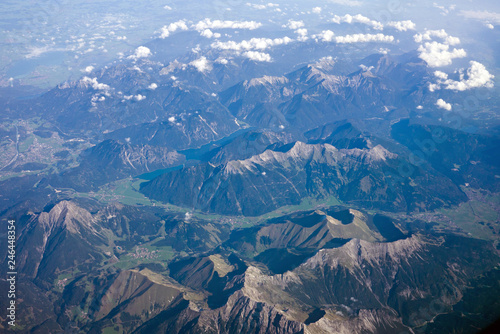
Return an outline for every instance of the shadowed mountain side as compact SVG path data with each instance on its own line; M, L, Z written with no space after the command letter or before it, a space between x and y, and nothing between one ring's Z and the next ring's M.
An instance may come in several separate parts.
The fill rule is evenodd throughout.
M264 152L249 159L232 161L223 166L204 164L164 174L141 186L141 192L151 198L173 204L221 214L257 216L284 206L299 204L306 197L322 199L332 196L342 201L355 203L363 207L397 211L412 211L456 204L465 199L465 195L448 179L438 174L432 174L422 168L416 169L410 178L401 176L398 169L403 160L380 145L369 149L338 149L328 144L307 145L301 142L296 142Z

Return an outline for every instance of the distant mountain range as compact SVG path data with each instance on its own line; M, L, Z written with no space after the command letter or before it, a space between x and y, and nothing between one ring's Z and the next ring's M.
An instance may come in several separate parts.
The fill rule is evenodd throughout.
M500 189L499 122L488 110L474 110L465 125L448 122L450 114L436 106L437 94L427 89L434 74L415 51L397 56L374 54L360 59L339 54L304 63L295 45L289 47L297 52L278 65L237 58L211 63L212 69L203 72L176 59L166 64L146 59L130 60L97 70L76 81L67 82L27 100L5 98L5 112L1 114L0 143L5 155L0 158L0 217L17 220L18 324L29 333L413 333L474 332L500 317L498 302L500 211L498 201ZM438 94L455 107L462 99L449 90ZM161 52L161 41L155 40L148 46ZM498 106L498 96L491 96L488 103ZM8 255L3 247L0 257L5 263ZM205 56L217 59L214 49ZM0 307L5 310L7 301L0 299ZM314 53L305 43L303 52Z

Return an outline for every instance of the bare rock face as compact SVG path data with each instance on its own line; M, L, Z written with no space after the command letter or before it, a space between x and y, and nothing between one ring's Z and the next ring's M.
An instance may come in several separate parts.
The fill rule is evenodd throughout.
M326 333L390 333L413 332L413 328L424 324L459 301L466 284L466 277L477 270L474 263L479 255L470 249L479 249L475 243L470 244L461 239L431 239L415 235L397 241L385 243L375 243L357 239L353 239L342 246L330 249L322 249L298 267L282 274L270 275L261 268L249 265L237 280L227 280L222 292L237 287L223 304L216 308L207 307L185 295L186 300L177 305L178 316L158 317L152 319L139 329L138 333L235 333ZM231 276L231 267L225 266L224 274ZM445 248L448 254L444 255L441 247ZM430 301L433 309L426 308ZM436 295L435 289L441 292Z
M182 287L173 284L163 279L158 279L158 276L148 270L139 271L135 270L127 270L120 273L109 287L105 293L100 299L100 305L97 312L93 316L96 321L106 318L111 319L114 315L125 312L132 317L136 317L136 323L142 323L157 315L175 301L182 291Z
M41 276L46 277L57 277L57 273L61 270L72 267L76 263L82 263L88 260L100 258L97 247L105 243L105 238L100 233L100 228L96 223L90 212L69 201L61 201L48 212L43 212L38 215L33 215L19 238L18 247L22 250L19 256L19 266L26 275L33 277Z

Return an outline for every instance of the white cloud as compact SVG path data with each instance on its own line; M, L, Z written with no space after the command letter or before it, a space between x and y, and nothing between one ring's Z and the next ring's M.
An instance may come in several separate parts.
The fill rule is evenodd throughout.
M201 36L209 38L220 38L221 36L221 34L219 33L213 33L210 29L206 29L200 32L200 34Z
M490 29L494 29L494 25L490 23L486 23L485 26Z
M154 90L159 86L155 83L151 83L148 87L148 89L153 90Z
M443 99L438 99L436 102L436 106L438 106L438 108L448 110L446 111L451 111L452 107L450 103L446 103Z
M172 116L168 118L168 120L169 122L174 123L176 119L174 116Z
M294 31L297 35L298 33L298 37L297 39L302 42L308 40L307 33L308 35L308 30L304 28L300 28L302 29L296 29L298 30Z
M136 65L132 68L131 69L136 71L140 73L144 73L144 71Z
M197 44L196 47L191 49L192 52L196 54L198 54L201 50L201 48L199 44Z
M289 20L287 24L281 26L284 28L288 28L294 30L298 29L302 27L304 27L304 22L302 20L300 21Z
M267 38L253 38L249 40L244 40L240 42L231 41L223 42L218 41L211 44L211 47L216 49L223 50L243 51L248 50L264 50L273 46L287 44L294 41L288 37L284 37L282 38L277 38L273 39Z
M147 57L151 55L151 52L149 48L143 46L139 46L135 51L136 52L132 55L128 57L134 59L143 58Z
M430 92L434 92L436 90L440 89L440 88L438 84L430 83L429 84L428 88Z
M407 20L403 21L392 21L388 23L387 22L387 26L393 27L399 31L415 30L416 26L411 20Z
M223 64L224 65L228 64L228 60L224 58L218 58L214 61L217 63Z
M441 14L445 16L451 11L455 10L456 6L457 5L453 4L447 7L436 4L438 3L433 3L433 7L437 8L441 10Z
M334 36L335 35L333 31L329 30L324 30L326 31L323 31L319 34L315 36L326 42L329 42L333 40Z
M136 101L141 101L147 98L146 97L146 96L139 94L135 95L125 95L122 97L126 100L132 100L132 99Z
M369 19L369 18L359 14L353 16L348 14L341 16L335 15L331 22L333 22L338 24L342 23L346 23L350 24L355 23L359 23L367 25L377 30L382 30L383 28L383 24L377 21Z
M207 71L211 71L212 70L212 66L210 62L208 61L206 57L203 56L189 63L189 65L194 66L198 71L203 73Z
M83 71L86 73L90 73L94 70L94 66L87 66Z
M320 14L322 10L322 8L320 7L314 7L313 9L312 7L312 12L318 14Z
M468 89L483 87L492 88L494 84L492 80L494 79L494 75L490 74L483 64L476 61L470 61L470 66L467 70L467 79L464 78L463 74L461 74L460 81L456 81L451 79L448 79L448 75L446 73L439 71L434 72L435 76L439 79L437 84L432 84L428 87L433 91L440 88L443 85L445 89L461 91L470 90Z
M449 65L451 64L453 59L466 57L466 53L464 49L454 49L450 51L449 45L440 43L434 41L432 42L427 42L419 47L418 50L420 53L419 58L423 59L431 67L437 67Z
M363 64L361 64L359 65L362 70L366 72L366 71L370 71L375 68L373 67L375 66L369 66L369 67Z
M435 71L434 74L437 78L444 80L448 79L448 75L445 73L441 71Z
M106 84L102 83L99 83L95 77L94 78L90 78L86 76L85 76L81 79L81 83L83 83L86 87L90 85L94 90L106 90L106 91L110 89L110 86Z
M335 37L335 42L338 43L347 43L370 42L391 42L395 41L393 36L381 34L380 33L378 34L356 34L343 36L339 36Z
M330 30L326 30L321 33L313 37L322 39L322 41L329 42L333 41L337 43L344 43L344 44L348 43L371 42L394 42L394 37L389 35L385 35L380 33L378 34L357 34L342 36L335 36L334 32Z
M246 3L246 5L255 9L260 9L260 10L268 8L275 8L279 7L279 4L272 3L262 4L258 4Z
M200 21L195 25L193 26L195 30L200 31L207 29L244 29L253 30L258 28L262 26L262 23L257 22L253 21L226 21L216 20L212 21L211 19L207 18L202 21Z
M423 109L423 106L422 105L418 105L416 108L416 109L421 110Z
M417 34L413 36L415 41L415 42L420 43L424 41L429 41L433 39L432 37L437 37L443 40L443 43L449 45L455 45L460 44L460 38L451 36L443 29L440 30L429 30L427 31L422 34Z
M184 20L179 20L179 21L171 23L167 26L163 26L161 29L160 34L161 32L160 38L164 39L170 36L170 33L172 33L178 30L188 30L188 28Z
M266 53L255 51L247 51L243 53L243 56L255 61L264 62L271 62L272 59L270 55Z
M167 10L172 10L172 7L171 7L167 5L166 4L163 8Z
M173 60L175 61L170 62L168 66L164 67L161 69L159 74L162 75L167 75L170 73L180 70L184 70L186 69L188 65L180 62L177 60Z

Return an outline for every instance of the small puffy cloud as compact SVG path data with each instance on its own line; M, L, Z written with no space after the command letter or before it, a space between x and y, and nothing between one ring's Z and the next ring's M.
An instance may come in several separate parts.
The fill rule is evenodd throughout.
M219 33L215 33L210 30L210 29L206 29L200 32L200 34L201 36L209 38L220 38L221 36L221 34Z
M416 26L411 20L407 20L403 21L392 21L388 23L387 22L387 26L392 27L400 31L415 30Z
M148 89L153 90L157 89L158 85L155 83L151 83L148 87Z
M167 10L172 10L172 7L171 7L167 5L166 4L163 8Z
M423 109L423 106L422 105L418 105L416 108L416 109L421 110Z
M86 76L84 76L81 80L80 82L84 84L87 88L87 86L91 86L94 90L104 90L106 91L110 89L110 86L106 84L102 83L99 83L95 77L94 78L90 78Z
M420 52L419 57L420 58L427 62L430 67L437 67L449 65L451 64L453 59L466 57L466 53L464 49L456 49L450 50L449 45L440 43L435 41L431 42L427 42L419 47L418 50Z
M426 31L422 34L417 34L413 36L416 43L421 43L425 41L430 41L434 38L432 37L437 37L443 40L443 43L449 45L455 45L460 44L460 38L451 36L443 29L439 30L430 30Z
M224 58L218 58L214 61L217 63L223 64L224 65L228 64L228 60Z
M335 36L334 32L330 30L326 30L314 37L319 38L323 41L328 42L334 41L333 42L345 44L348 43L373 42L394 42L394 37L389 35L385 35L380 33L378 34L357 34L342 36Z
M302 42L308 40L307 33L308 35L308 30L304 28L300 28L302 29L296 29L298 30L294 31L298 36L298 38L297 39Z
M136 65L135 66L131 68L131 69L136 71L140 73L144 73L144 71Z
M186 69L188 65L180 62L176 60L175 60L171 62L165 67L164 67L161 69L159 74L162 75L167 75L170 73L180 70L184 70Z
M211 44L211 47L215 49L224 50L242 51L249 50L264 50L271 47L279 45L284 45L289 43L293 41L290 37L284 37L282 38L277 38L273 39L267 38L253 38L249 40L245 40L240 42L231 41L223 42L215 42Z
M146 96L139 94L138 94L134 96L134 100L137 101L141 101L147 98L146 97Z
M289 20L287 24L281 26L284 28L288 28L294 30L298 29L302 27L304 27L304 22L302 20L300 21Z
M275 8L279 7L279 4L272 3L262 4L258 4L246 3L246 5L255 9L260 9L260 10L268 8Z
M383 24L377 21L369 19L369 18L359 14L353 16L348 14L341 16L335 15L333 19L331 21L338 24L342 23L346 23L350 24L355 23L359 23L367 25L377 30L382 30L383 28Z
M212 21L211 19L207 18L202 21L200 21L195 25L193 26L195 30L200 31L207 29L244 29L253 30L259 28L263 24L255 21L228 21L216 20Z
M312 12L316 14L320 14L322 10L322 8L320 7L314 7L313 9L312 7Z
M429 82L428 88L430 92L433 92L441 88L439 86L438 84L430 83Z
M357 34L342 36L336 36L335 38L335 42L338 43L349 43L370 42L389 42L389 43L394 41L394 37L389 35L385 35L380 33L378 34Z
M179 21L171 23L167 26L163 26L161 29L160 33L160 38L164 39L170 36L170 34L178 30L188 30L188 26L186 24L184 20L179 20Z
M143 58L147 57L151 55L151 53L150 49L144 46L139 46L135 51L135 53L127 58L136 59Z
M139 94L135 95L125 95L122 97L126 100L133 100L138 101L138 102L143 100L146 99L146 96Z
M448 79L448 75L445 73L441 71L435 71L434 74L437 78L444 80Z
M173 116L172 116L168 118L168 121L172 123L174 123L176 120L177 119Z
M196 68L198 71L203 73L207 71L211 71L212 70L212 66L210 62L211 61L208 61L206 57L203 56L189 63L189 65L190 65Z
M494 29L494 25L490 23L486 23L485 26L490 29Z
M494 75L490 74L483 64L476 61L470 61L470 66L467 70L467 79L464 78L462 73L460 80L456 81L448 78L447 74L440 71L434 72L435 76L439 79L437 84L432 84L428 87L433 91L439 89L444 85L444 89L463 91L475 88L485 87L488 88L492 88L494 84L493 81Z
M88 66L82 71L86 73L90 73L94 70L94 66Z
M362 70L366 72L366 71L370 71L375 68L373 67L375 66L369 66L369 67L363 64L361 64L359 65Z
M334 36L335 35L333 31L329 30L324 30L319 34L315 36L321 39L321 40L326 42L330 42L333 40Z
M264 62L271 62L272 59L270 55L266 53L255 51L247 51L243 53L243 56L255 61Z
M436 106L441 109L448 110L446 111L451 111L452 107L451 104L446 102L442 99L438 99L436 102Z

